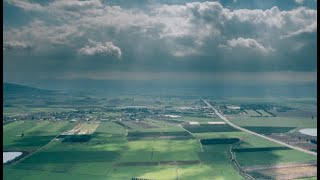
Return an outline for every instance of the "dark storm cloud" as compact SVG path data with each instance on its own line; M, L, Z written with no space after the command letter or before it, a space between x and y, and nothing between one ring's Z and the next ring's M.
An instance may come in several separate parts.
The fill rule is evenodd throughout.
M21 10L20 14L27 16L23 23L10 23L4 24L4 48L9 48L13 51L32 45L31 53L21 55L13 53L4 55L5 78L10 79L21 77L27 78L43 76L47 78L83 78L84 73L89 78L116 79L120 77L124 79L149 77L155 75L165 78L170 78L162 74L168 73L175 77L184 78L183 73L213 73L218 72L224 74L234 71L243 72L278 72L295 71L312 72L316 71L316 51L317 11L312 3L306 2L297 3L293 1L282 2L244 1L199 2L175 1L146 1L140 9L136 2L120 1L110 1L88 0L84 1L74 0L67 1L57 0L51 1L5 0L6 8L16 8ZM4 19L11 19L12 14L4 13ZM32 60L33 66L27 65ZM136 72L145 72L140 75Z

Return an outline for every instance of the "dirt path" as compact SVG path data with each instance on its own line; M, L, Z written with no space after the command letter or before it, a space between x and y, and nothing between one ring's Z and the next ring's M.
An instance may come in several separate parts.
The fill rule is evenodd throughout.
M231 122L216 109L209 103L205 100L203 98L203 102L209 107L213 110L214 110L215 114L217 115L229 125L236 129L240 130L241 131L246 132L251 134L265 139L276 143L296 150L302 152L312 155L317 156L317 153L315 152L304 149L294 146L290 145L285 143L271 138L264 135L260 134L257 133L244 128L240 127L236 125Z

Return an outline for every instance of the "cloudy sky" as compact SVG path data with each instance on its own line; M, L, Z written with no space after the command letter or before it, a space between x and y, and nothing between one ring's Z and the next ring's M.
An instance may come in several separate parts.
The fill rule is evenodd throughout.
M273 83L316 83L316 59L317 17L316 0L223 0L219 1L157 0L141 0L137 1L111 0L4 0L3 50L4 54L4 81L8 82L41 86L43 82L81 81L110 80L190 81L227 82L256 83L260 82Z

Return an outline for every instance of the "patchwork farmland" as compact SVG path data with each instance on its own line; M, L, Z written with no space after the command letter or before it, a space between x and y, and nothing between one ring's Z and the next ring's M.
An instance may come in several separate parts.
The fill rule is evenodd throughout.
M237 179L300 178L316 176L316 156L303 153L235 129L216 116L212 116L206 109L192 110L194 114L182 114L189 109L170 110L170 116L156 115L150 115L144 118L125 119L124 115L140 110L126 109L115 109L106 120L106 113L93 114L92 120L61 121L43 120L39 121L19 120L3 125L4 133L4 151L13 151L24 152L21 157L8 163L4 164L5 179L35 179L39 178L54 179L58 178L63 179L162 179L166 180L185 179ZM238 115L232 114L232 122L252 131L272 137L277 137L283 134L288 136L298 132L297 128L309 127L314 125L315 121L307 120L302 125L298 120L275 117L249 117L245 114ZM305 169L305 173L299 173L299 168ZM276 126L273 122L282 120ZM102 120L94 116L103 116Z

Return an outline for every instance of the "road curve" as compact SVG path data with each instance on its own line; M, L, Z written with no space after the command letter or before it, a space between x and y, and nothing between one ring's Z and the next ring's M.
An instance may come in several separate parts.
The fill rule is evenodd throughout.
M236 125L231 122L225 117L215 108L209 103L206 100L202 99L205 104L213 110L214 110L215 114L217 115L229 125L236 129L240 130L241 131L249 133L253 135L258 136L265 139L279 144L290 148L293 149L309 154L316 156L317 156L317 153L315 152L300 148L300 147L293 146L277 140L255 132L249 130Z

